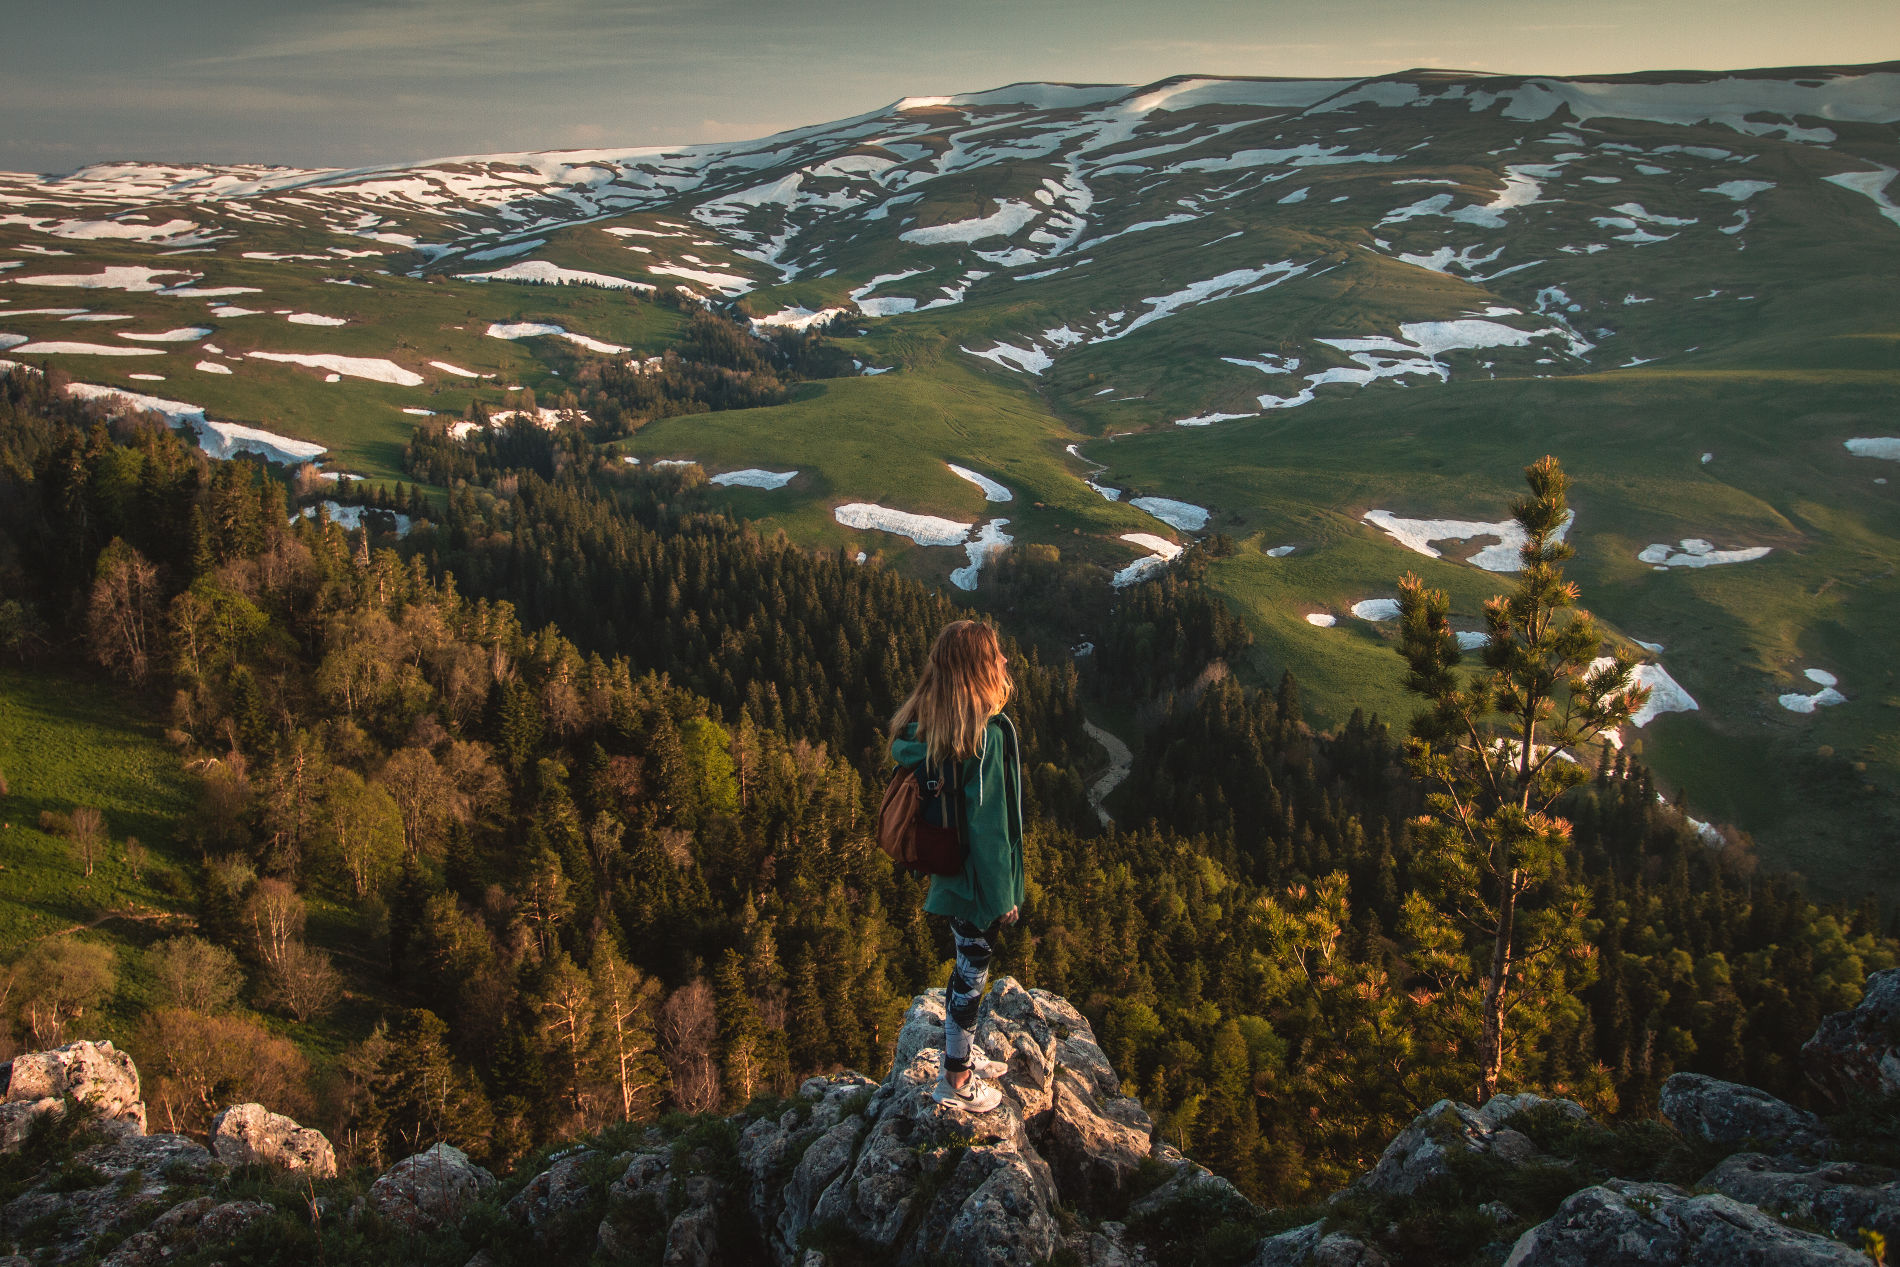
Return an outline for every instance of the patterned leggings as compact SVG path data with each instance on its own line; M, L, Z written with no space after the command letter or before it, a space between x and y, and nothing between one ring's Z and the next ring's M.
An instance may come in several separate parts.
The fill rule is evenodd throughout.
M947 1074L968 1069L975 1027L997 938L996 925L984 930L954 917L950 924L956 950L954 967L949 980L946 997L945 1045L943 1067Z

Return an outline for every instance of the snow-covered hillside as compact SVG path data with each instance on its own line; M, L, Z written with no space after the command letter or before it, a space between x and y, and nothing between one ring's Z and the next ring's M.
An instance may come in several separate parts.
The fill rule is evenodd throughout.
M681 290L714 303L750 295L754 317L815 312L777 301L771 289L795 282L823 288L841 310L875 318L1041 301L1049 320L975 317L965 353L1017 374L1040 375L1066 357L1129 338L1205 306L1269 295L1286 282L1383 264L1388 288L1424 285L1421 302L1379 304L1387 320L1288 330L1292 342L1210 360L1225 408L1190 408L1176 420L1189 425L1304 405L1329 386L1445 380L1460 359L1476 373L1503 362L1561 369L1647 362L1672 349L1613 336L1659 322L1649 295L1597 285L1611 260L1643 252L1643 265L1689 253L1712 279L1739 269L1712 261L1760 250L1793 199L1825 201L1845 234L1898 233L1900 69L1882 68L1566 80L1417 72L1366 80L1171 79L1143 87L1027 83L975 94L907 98L882 111L746 143L462 157L406 166L331 171L113 163L58 178L0 177L0 232L20 242L7 282L51 284L54 270L29 257L79 242L133 244L190 257L448 272L470 279ZM614 263L580 270L545 259L582 239ZM1699 300L1726 307L1760 298L1716 283ZM1468 286L1468 308L1446 312L1448 290L1425 275ZM246 249L291 235L295 249Z

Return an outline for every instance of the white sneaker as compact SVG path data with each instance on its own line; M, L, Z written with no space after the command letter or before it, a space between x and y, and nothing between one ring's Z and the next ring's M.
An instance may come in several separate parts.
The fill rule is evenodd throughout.
M1006 1063L993 1060L973 1050L970 1057L970 1070L978 1077L992 1081L997 1081L1007 1077L1010 1068Z
M992 1111L1001 1103L1002 1095L997 1088L973 1074L961 1088L954 1087L941 1072L931 1092L931 1097L938 1104L950 1105L972 1113L986 1113Z

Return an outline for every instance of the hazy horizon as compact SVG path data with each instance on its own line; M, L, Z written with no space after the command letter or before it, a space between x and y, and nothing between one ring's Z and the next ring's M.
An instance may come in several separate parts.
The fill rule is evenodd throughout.
M1134 0L971 0L934 4L815 0L792 9L730 0L314 0L286 13L230 0L186 0L161 8L128 0L90 0L44 10L14 1L0 58L0 107L12 125L0 139L0 169L54 173L114 160L350 167L519 150L626 148L748 139L878 109L905 96L974 92L1026 80L1143 84L1177 75L1363 78L1417 68L1554 76L1867 64L1900 55L1900 7L1871 0L1832 0L1803 9L1796 23L1784 7L1685 0L1663 13L1633 0L1564 5L1478 0L1371 0L1349 11L1320 0L1238 5L1218 0L1182 0L1158 20Z

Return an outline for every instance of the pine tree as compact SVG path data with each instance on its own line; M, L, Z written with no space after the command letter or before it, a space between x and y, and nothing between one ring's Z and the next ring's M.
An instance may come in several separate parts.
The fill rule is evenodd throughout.
M375 1085L376 1115L382 1125L385 1148L390 1156L408 1156L443 1139L477 1156L485 1153L492 1117L486 1100L474 1079L452 1059L447 1044L447 1026L433 1013L418 1009L405 1013L381 1062Z
M731 1105L741 1108L748 1103L761 1082L761 1050L764 1028L746 983L744 961L737 950L729 948L725 952L715 978L715 1006L717 1012L722 1078Z
M794 960L788 1016L789 1057L792 1068L803 1075L818 1071L829 1064L832 1051L826 1024L824 999L820 990L816 961L812 951L801 950Z
M1205 1153L1221 1172L1245 1191L1255 1190L1258 1176L1259 1124L1255 1109L1249 1054L1237 1020L1229 1019L1217 1029L1209 1059L1210 1089L1203 1120L1206 1137Z
M1548 1001L1565 990L1565 964L1582 976L1589 892L1569 879L1569 823L1548 811L1559 796L1588 777L1581 766L1558 755L1619 725L1646 701L1647 690L1632 686L1633 662L1622 652L1599 659L1602 638L1589 614L1572 610L1579 593L1560 567L1575 552L1561 537L1569 522L1566 478L1555 459L1547 456L1524 470L1530 493L1512 503L1513 519L1526 537L1516 590L1486 603L1487 631L1482 670L1466 676L1449 617L1449 598L1409 572L1400 582L1401 653L1410 667L1404 685L1429 705L1413 722L1407 760L1433 791L1415 827L1423 888L1407 897L1404 922L1423 970L1447 983L1450 999L1476 990L1476 1099L1481 1105L1496 1092L1514 1027L1534 1034Z

